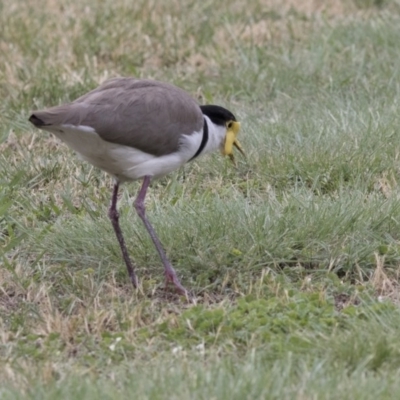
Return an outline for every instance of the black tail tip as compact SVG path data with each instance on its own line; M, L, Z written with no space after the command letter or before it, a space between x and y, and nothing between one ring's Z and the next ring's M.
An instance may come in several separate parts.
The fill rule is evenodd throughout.
M37 127L40 127L45 125L44 121L39 118L34 114L32 114L29 119L29 123L30 122Z

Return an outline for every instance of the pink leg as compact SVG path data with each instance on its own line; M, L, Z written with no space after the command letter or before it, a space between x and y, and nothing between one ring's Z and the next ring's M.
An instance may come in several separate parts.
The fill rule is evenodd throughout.
M136 289L138 284L137 279L133 265L129 257L128 253L123 236L122 231L119 224L119 214L117 210L117 198L119 186L118 181L114 185L112 199L108 214L112 224L120 246L122 253L128 272L131 282Z
M164 267L166 283L171 282L175 285L179 293L187 295L187 291L181 284L177 276L175 271L170 263L160 242L152 226L147 218L145 214L145 206L144 202L147 191L151 180L151 176L145 176L143 182L142 186L134 204L137 212L144 224L158 252Z

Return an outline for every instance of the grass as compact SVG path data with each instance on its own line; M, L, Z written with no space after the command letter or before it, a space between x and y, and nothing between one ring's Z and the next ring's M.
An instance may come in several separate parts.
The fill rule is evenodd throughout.
M399 256L400 209L398 184L400 167L398 138L400 91L400 5L399 1L335 0L328 3L317 1L201 1L75 1L20 0L0 3L0 304L0 397L6 399L99 398L198 399L391 399L398 390L400 369ZM53 137L33 129L27 120L30 110L72 100L108 78L117 75L147 77L173 82L193 94L202 103L223 104L234 112L242 124L240 138L249 158L239 159L236 169L218 154L201 159L152 184L147 203L149 216L183 282L195 294L192 304L164 289L160 261L132 207L139 184L124 185L120 201L121 221L131 254L138 266L140 289L132 291L107 214L112 182L110 177L82 162Z

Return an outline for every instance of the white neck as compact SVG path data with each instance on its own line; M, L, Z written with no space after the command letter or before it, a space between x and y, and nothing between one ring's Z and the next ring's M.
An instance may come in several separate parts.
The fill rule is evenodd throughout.
M225 139L226 133L226 128L222 126L219 126L213 123L208 116L204 115L208 128L208 139L206 144L203 150L196 156L201 156L205 154L209 153L222 148ZM183 163L191 160L194 155L198 150L203 139L204 132L203 128L200 130L190 135L183 135L181 141L181 145L179 153L181 159Z
M208 116L204 115L208 126L208 140L206 145L204 149L200 154L203 155L214 151L220 149L224 142L226 134L226 128L223 126L217 125L212 122Z

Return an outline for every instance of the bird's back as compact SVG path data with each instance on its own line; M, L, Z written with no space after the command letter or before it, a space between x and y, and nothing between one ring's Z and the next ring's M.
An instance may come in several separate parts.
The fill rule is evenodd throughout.
M33 113L30 121L40 128L54 131L63 126L86 127L92 128L102 139L108 142L129 146L155 156L167 155L178 151L182 135L190 135L194 132L200 132L203 126L203 115L200 108L196 102L188 93L173 85L156 81L130 78L115 78L107 81L101 86L70 103Z

